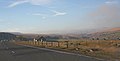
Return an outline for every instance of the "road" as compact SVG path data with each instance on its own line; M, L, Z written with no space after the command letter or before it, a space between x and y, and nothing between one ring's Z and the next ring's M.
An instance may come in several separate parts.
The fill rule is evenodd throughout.
M103 61L101 60L89 57L84 56L76 55L69 54L56 52L48 50L40 49L29 47L18 45L14 44L10 42L0 42L0 61Z

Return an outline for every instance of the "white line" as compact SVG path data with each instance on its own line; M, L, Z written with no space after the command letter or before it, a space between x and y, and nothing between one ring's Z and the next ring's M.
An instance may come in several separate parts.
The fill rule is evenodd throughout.
M72 53L60 51L50 49L37 47L25 45L22 45L22 46L34 48L44 50L46 50L59 53L72 55L81 56L85 57L92 58L99 60L103 60L104 61L104 59L97 58L84 55L83 55Z
M14 54L16 52L14 51L10 51Z

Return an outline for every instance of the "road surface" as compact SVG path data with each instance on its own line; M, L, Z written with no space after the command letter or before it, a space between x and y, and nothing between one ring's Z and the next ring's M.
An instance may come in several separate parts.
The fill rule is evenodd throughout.
M18 45L14 44L10 42L0 42L0 61L103 61L101 60L89 57L82 56L69 54L56 52L48 50L40 49L29 47Z

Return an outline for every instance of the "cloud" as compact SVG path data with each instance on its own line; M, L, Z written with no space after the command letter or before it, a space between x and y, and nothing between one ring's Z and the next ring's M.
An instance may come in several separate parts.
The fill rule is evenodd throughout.
M120 25L120 9L119 5L107 5L105 4L101 6L94 11L90 13L92 14L89 15L89 19L87 19L93 21L93 23L94 23L96 27L119 27Z
M112 0L108 0L110 1L106 1L105 4L118 4L118 1Z
M60 12L53 10L52 11L54 14L54 16L62 16L68 14L65 12Z
M53 1L54 0L28 0L29 2L30 3L34 5L42 5L47 4Z
M48 17L43 16L42 19L46 19Z
M16 0L16 1L12 3L9 5L7 6L10 7L14 7L21 4L25 3L29 3L33 5L44 5L52 2L53 1L55 0Z
M104 3L109 4L115 4L119 2L114 1L108 1Z
M44 15L39 13L35 13L31 15L39 16Z
M7 6L10 7L14 7L21 4L29 2L26 0L20 0L22 1L17 1Z
M37 16L41 16L42 19L46 19L47 18L45 14L35 13L31 15Z

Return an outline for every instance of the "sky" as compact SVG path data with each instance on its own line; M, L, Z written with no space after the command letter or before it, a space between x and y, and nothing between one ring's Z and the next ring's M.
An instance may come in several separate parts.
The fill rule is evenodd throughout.
M120 0L0 0L0 32L14 32L31 33L46 33L44 34L53 33L68 32L84 30L93 29L106 28L120 27Z

